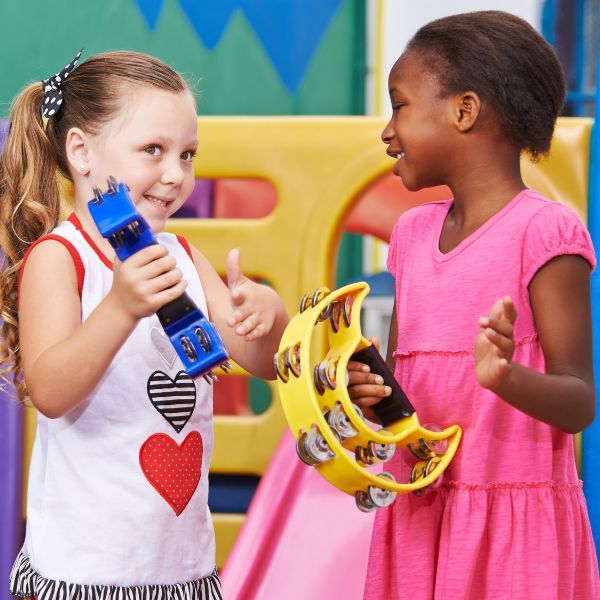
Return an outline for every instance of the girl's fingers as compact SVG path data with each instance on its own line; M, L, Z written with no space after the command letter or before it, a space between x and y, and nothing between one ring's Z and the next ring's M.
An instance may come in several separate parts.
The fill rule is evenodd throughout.
M369 408L377 404L381 401L382 397L362 397L360 398L352 399L353 403L355 404L364 411L365 408Z
M491 320L496 320L507 321L511 324L515 323L517 315L516 309L511 297L510 296L506 296L496 301L489 313L488 317L483 317L479 320L487 318Z
M512 338L507 337L500 334L496 331L490 328L485 329L486 336L499 350L508 355L512 352L514 346L514 342Z
M244 292L241 286L234 288L231 292L231 301L233 306L237 307L241 307L245 303L247 299L247 295L245 291Z
M360 385L355 385L348 389L350 397L354 402L360 406L371 406L381 401L381 399L390 395L392 390L389 386L366 384L362 384Z
M162 306L180 297L184 292L188 284L185 280L180 280L177 284L169 288L162 291L155 295L156 300L158 305Z
M129 257L126 261L133 267L142 267L163 257L169 256L168 251L162 244L153 244L136 252Z
M175 258L169 255L167 255L152 261L141 267L141 272L147 279L158 277L158 276L173 270L176 266L176 262Z
M349 361L347 367L349 372L350 371L354 371L369 372L370 368L365 364L360 362L354 361Z
M514 324L516 320L517 314L516 308L510 296L503 297L503 306L506 319L512 324Z
M381 376L374 373L353 370L353 371L348 370L348 386L354 386L368 384L381 386L385 383Z
M226 261L227 284L232 293L239 286L243 284L246 279L242 271L240 264L240 250L236 248L229 251Z
M499 298L494 304L489 314L489 318L494 318L498 319L502 318L504 310L503 300Z
M171 287L181 281L183 273L180 269L176 268L168 272L153 278L148 284L149 291L153 294L158 293Z
M260 323L251 331L244 337L245 341L250 342L260 338L264 336L266 331L266 327L264 323Z
M487 317L481 317L479 320L479 326L489 328L494 330L500 334L506 337L512 338L514 333L514 328L512 323L506 320Z
M259 319L257 315L251 314L246 318L242 321L237 323L237 325L235 329L235 333L239 335L247 335L256 328L259 324Z
M241 307L234 310L233 312L227 320L227 324L232 327L234 327L240 324L244 321L250 316L251 312L247 309Z

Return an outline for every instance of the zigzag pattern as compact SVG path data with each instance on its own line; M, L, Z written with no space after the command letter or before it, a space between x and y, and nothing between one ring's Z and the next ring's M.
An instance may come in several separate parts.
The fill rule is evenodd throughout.
M242 11L256 33L264 49L287 89L292 93L296 93L314 53L342 0L177 0L188 20L205 46L210 50L214 49L218 43L234 12L238 10ZM156 27L164 0L135 0L151 30Z

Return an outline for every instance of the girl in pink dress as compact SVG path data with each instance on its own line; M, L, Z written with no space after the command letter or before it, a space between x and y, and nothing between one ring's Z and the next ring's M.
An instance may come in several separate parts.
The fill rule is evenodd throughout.
M487 11L447 17L424 26L413 38L390 72L389 85L393 114L381 136L395 162L393 170L410 190L446 184L454 199L426 204L405 213L397 222L390 243L388 266L397 283L387 360L424 423L459 424L464 432L460 448L445 474L442 486L426 495L401 495L391 507L377 511L365 591L365 599L589 600L600 597L597 560L584 497L574 462L573 435L592 423L595 411L590 318L590 273L596 263L591 241L584 225L573 211L527 188L520 175L520 157L524 151L537 160L548 152L557 115L563 105L564 85L561 68L551 48L527 22L503 12ZM351 394L365 410L389 392L377 377L351 364ZM399 480L407 480L415 458L402 451L385 467Z

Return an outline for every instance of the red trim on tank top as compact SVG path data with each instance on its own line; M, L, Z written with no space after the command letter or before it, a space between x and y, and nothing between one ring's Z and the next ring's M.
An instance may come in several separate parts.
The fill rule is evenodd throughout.
M74 246L66 239L61 236L54 234L49 234L40 238L29 247L23 259L23 262L20 269L18 281L18 298L19 296L22 277L27 260L31 251L40 243L47 240L53 240L62 244L68 251L73 261L76 272L78 287L78 294L81 299L85 275L85 268L78 252Z
M113 262L109 260L106 256L95 243L91 237L84 229L79 219L74 212L68 217L68 221L71 222L82 235L86 241L106 266L112 270L113 268ZM188 241L183 236L177 235L176 237L178 241L194 263L193 256Z
M103 264L112 270L113 268L113 262L103 253L90 236L84 229L79 219L75 213L71 213L67 220L72 223L75 227L81 234L85 240L92 249L98 256Z
M195 261L194 260L191 249L189 243L185 237L178 235L176 237L180 244L184 249L192 261L193 262Z

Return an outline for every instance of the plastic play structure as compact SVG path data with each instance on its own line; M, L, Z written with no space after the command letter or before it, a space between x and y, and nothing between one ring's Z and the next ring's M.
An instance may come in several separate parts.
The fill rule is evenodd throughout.
M352 222L354 230L386 237L398 215L414 204L445 196L445 190L431 190L409 195L398 180L389 179L390 162L379 139L385 120L372 117L225 118L198 118L200 147L195 167L197 177L226 180L237 178L265 180L275 188L276 200L269 213L259 218L172 219L168 228L198 246L222 274L228 249L239 246L245 273L268 282L281 294L291 315L297 313L299 300L305 292L325 285L333 289L339 242L343 228ZM288 432L274 381L270 385L273 401L263 414L217 415L215 419L215 450L210 472L220 476L262 477L247 514L213 511L217 541L217 557L227 598L241 600L260 598L361 598L373 515L357 512L353 498L331 487L318 473L297 459L294 439ZM559 121L550 157L538 165L523 163L526 182L547 196L573 206L586 220L589 194L591 208L600 205L600 178L589 184L589 169L592 119L563 117ZM7 434L1 438L0 459L8 476L8 489L18 493L0 495L0 568L11 563L21 534L26 474L35 425L34 410L21 411L4 399L0 404L0 419ZM600 428L597 421L584 435L581 465L592 522L600 533L600 489L597 481ZM590 210L590 228L595 240L600 239L600 215ZM323 351L327 344L326 332L315 331L312 343ZM600 322L597 278L593 280L595 323ZM231 154L230 139L236 139L236 152ZM243 375L236 365L234 375Z

